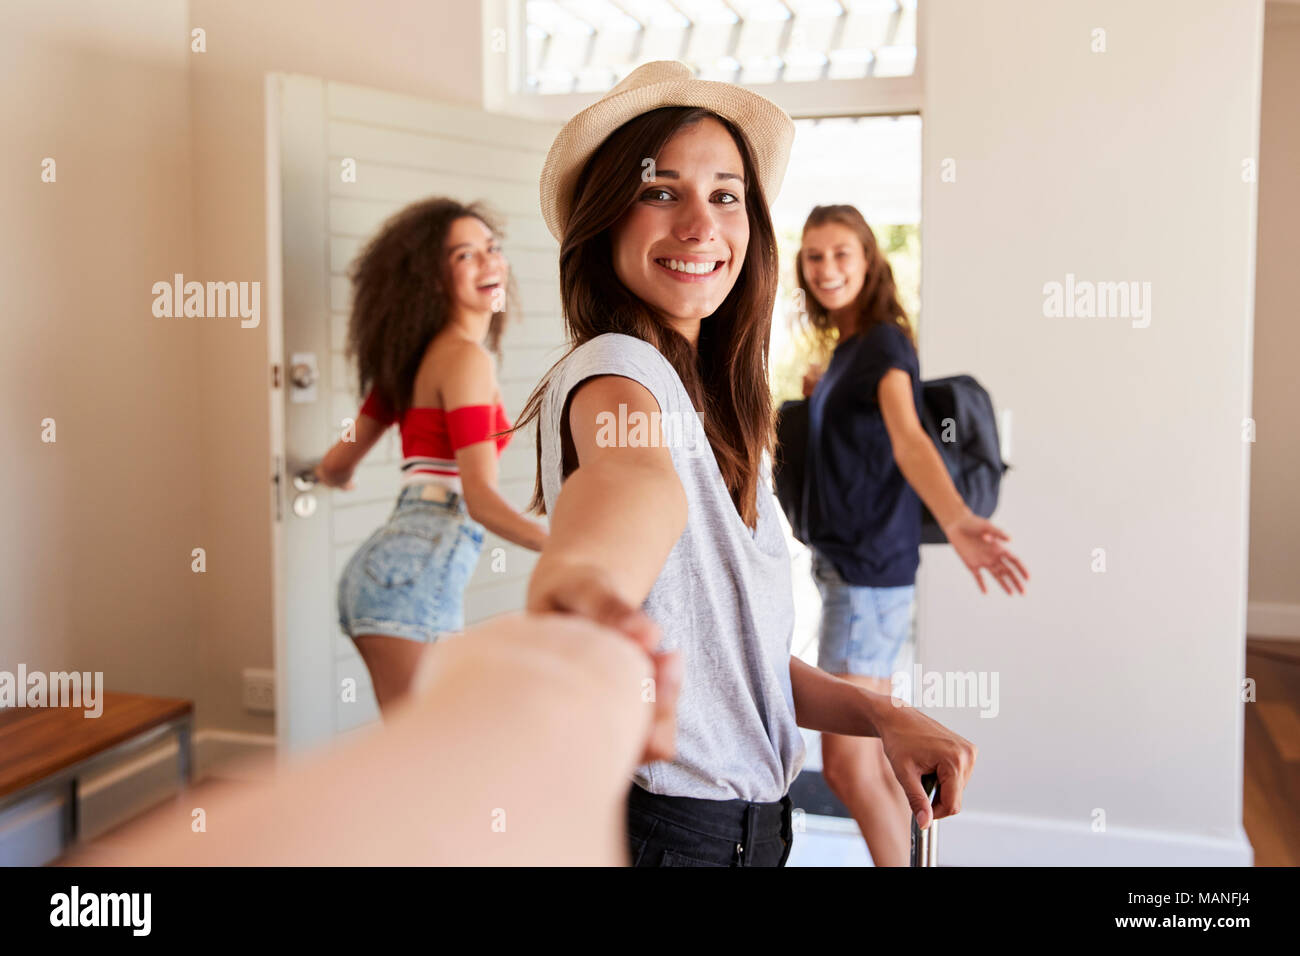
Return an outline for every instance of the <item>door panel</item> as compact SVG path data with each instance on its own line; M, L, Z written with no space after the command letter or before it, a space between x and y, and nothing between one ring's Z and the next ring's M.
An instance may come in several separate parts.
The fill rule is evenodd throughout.
M470 109L311 77L276 75L268 80L268 152L277 198L270 228L282 262L282 346L286 364L299 352L314 355L319 376L313 400L297 402L288 387L274 391L284 420L277 451L284 463L279 495L277 595L281 603L276 666L287 671L278 682L281 743L294 750L373 721L378 716L363 663L337 625L336 584L351 555L389 515L399 488L401 451L399 431L392 427L357 469L354 491L315 490L316 510L306 518L294 514L292 473L320 458L359 409L352 366L344 356L351 293L348 266L387 217L414 201L434 195L485 201L505 222L504 246L521 298L503 339L504 361L499 371L503 400L513 421L535 384L562 352L556 244L541 219L537 193L541 166L559 125L492 115ZM488 533L466 596L467 624L520 607L535 556ZM535 479L535 453L531 434L514 437L500 461L500 492L518 508L528 502ZM358 703L343 703L340 692L346 679L358 680ZM345 157L356 162L356 182L345 182L340 174Z

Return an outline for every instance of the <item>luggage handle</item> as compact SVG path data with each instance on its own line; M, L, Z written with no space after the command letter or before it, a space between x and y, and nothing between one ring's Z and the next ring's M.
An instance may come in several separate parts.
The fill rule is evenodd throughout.
M933 812L929 827L923 831L919 826L914 813L911 818L911 840L910 867L931 867L938 866L937 858L938 846L937 819L933 819ZM937 774L929 773L922 775L922 788L932 808L939 797L939 788Z

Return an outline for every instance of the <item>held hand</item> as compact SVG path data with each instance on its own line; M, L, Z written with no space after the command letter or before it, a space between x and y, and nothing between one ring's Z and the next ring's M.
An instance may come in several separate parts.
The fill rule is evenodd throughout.
M683 666L680 651L656 652L662 635L658 627L641 609L630 604L617 593L604 569L588 566L542 570L543 578L539 579L536 571L530 585L525 610L540 613L551 612L572 613L623 633L644 650L654 665L653 690L654 716L649 737L639 763L669 760L675 757L676 705L682 682Z
M975 745L910 706L898 706L876 720L884 752L907 797L910 808L920 828L927 829L932 820L954 815L960 811L963 791L973 769L978 750ZM933 772L937 774L939 783L939 800L931 807L922 787L922 775Z
M968 512L942 529L956 552L974 576L981 593L987 593L980 571L988 571L1010 596L1013 586L1020 594L1025 593L1022 581L1028 581L1029 575L1024 566L1000 541L1010 540L1009 535L984 518Z

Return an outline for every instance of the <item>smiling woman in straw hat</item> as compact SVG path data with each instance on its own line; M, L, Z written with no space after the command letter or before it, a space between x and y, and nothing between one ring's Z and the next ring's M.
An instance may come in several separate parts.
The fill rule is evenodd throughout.
M548 226L559 241L562 303L571 347L532 394L516 428L537 419L538 481L531 507L551 515L551 535L528 584L527 610L575 613L618 628L657 653L654 685L630 688L656 710L656 727L633 779L628 808L629 849L635 865L783 865L792 845L788 788L803 764L801 727L880 739L922 825L930 820L919 777L937 769L943 794L934 816L956 813L975 755L975 747L919 713L804 664L790 655L793 609L789 557L769 482L774 434L766 355L777 280L777 251L768 205L780 188L795 127L777 105L736 85L697 80L683 63L660 61L643 65L560 130L541 176L541 206Z

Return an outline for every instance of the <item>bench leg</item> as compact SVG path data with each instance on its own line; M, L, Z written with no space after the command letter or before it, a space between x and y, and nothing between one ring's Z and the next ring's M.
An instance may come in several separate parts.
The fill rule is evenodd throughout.
M192 783L193 773L191 744L192 734L192 722L187 718L180 722L177 728L178 748L178 768L180 785L182 789L188 788Z
M64 846L70 846L76 843L79 838L80 821L79 816L79 798L78 779L74 776L68 782L68 799L64 838Z

